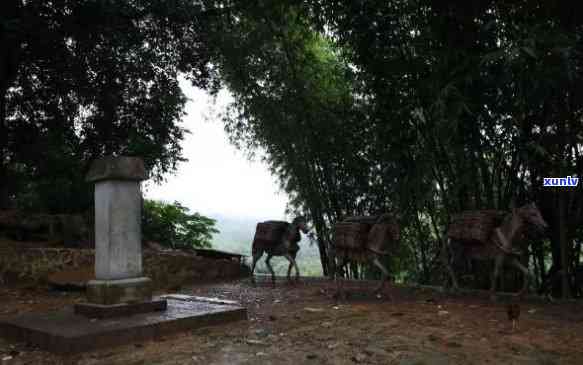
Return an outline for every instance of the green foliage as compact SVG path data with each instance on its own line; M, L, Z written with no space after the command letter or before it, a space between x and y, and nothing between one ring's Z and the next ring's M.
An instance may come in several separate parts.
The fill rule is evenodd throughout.
M269 1L241 4L223 19L224 32L220 43L219 72L236 99L226 120L226 128L235 143L251 149L264 148L272 170L291 197L292 208L305 211L313 221L321 243L330 239L331 224L347 215L399 210L405 248L394 269L410 267L411 277L424 282L435 278L436 258L446 224L453 213L468 209L508 209L509 204L537 200L551 226L553 264L559 267L557 194L568 194L567 234L571 248L576 231L583 221L581 185L574 194L541 189L543 177L582 173L583 169L583 109L581 64L583 23L573 15L578 11L576 5L533 2L500 3L487 1L394 1L317 1L304 4Z
M197 213L190 214L188 209L177 202L171 204L163 202L150 200L144 200L142 221L143 239L147 241L153 241L172 248L188 247L199 248L211 247L212 234L220 232L215 227L216 221L210 218L201 215Z

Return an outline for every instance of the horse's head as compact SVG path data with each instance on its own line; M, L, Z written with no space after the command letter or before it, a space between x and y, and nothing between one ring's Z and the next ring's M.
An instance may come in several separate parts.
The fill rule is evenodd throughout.
M391 214L387 213L385 213L380 215L377 219L376 223L382 223L389 224L389 233L392 240L396 242L400 240L400 234L399 225L395 216Z
M292 224L301 230L304 234L308 234L309 232L309 227L308 229L306 218L303 216L297 216L292 222Z
M535 227L540 231L544 231L548 228L548 224L546 222L543 218L538 208L534 202L529 204L528 204L516 209L521 218Z

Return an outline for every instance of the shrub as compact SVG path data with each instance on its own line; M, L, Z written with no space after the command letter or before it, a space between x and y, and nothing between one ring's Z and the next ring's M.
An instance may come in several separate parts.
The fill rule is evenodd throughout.
M220 232L214 228L216 220L201 215L197 213L190 214L189 209L183 206L179 202L169 203L159 201L149 200L145 200L143 209L142 220L142 231L144 240L157 242L164 246L175 248L195 248L211 247L212 234Z

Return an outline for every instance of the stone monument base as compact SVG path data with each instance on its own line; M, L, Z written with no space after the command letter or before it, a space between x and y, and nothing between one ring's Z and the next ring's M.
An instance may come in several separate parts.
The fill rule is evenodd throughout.
M167 301L163 299L161 300L154 300L136 303L123 303L110 305L106 305L90 303L79 303L74 305L74 310L75 314L82 315L86 317L100 319L117 317L128 316L136 314L158 311L163 311L167 309Z
M44 350L64 354L71 354L106 347L114 346L155 339L170 334L197 328L228 323L247 319L247 312L245 308L235 304L216 304L216 299L180 295L161 298L154 298L154 301L161 299L167 299L167 310L138 314L126 317L98 319L93 319L78 315L70 308L55 312L41 313L28 313L13 317L6 317L0 318L0 335L18 341L26 342L39 347Z
M126 303L139 303L151 301L153 289L151 279L144 277L123 279L111 280L90 280L87 284L87 299L89 303L103 305L112 305Z

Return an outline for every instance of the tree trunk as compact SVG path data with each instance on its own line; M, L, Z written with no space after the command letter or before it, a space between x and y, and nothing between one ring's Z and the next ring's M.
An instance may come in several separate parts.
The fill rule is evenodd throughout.
M0 90L0 209L4 209L8 208L9 204L8 173L7 158L7 139L6 116L6 99L7 89Z
M567 232L565 212L566 207L565 204L566 194L560 192L558 193L559 207L559 237L560 251L562 274L561 282L562 294L563 300L571 297L570 293L569 276L569 266L567 240Z

